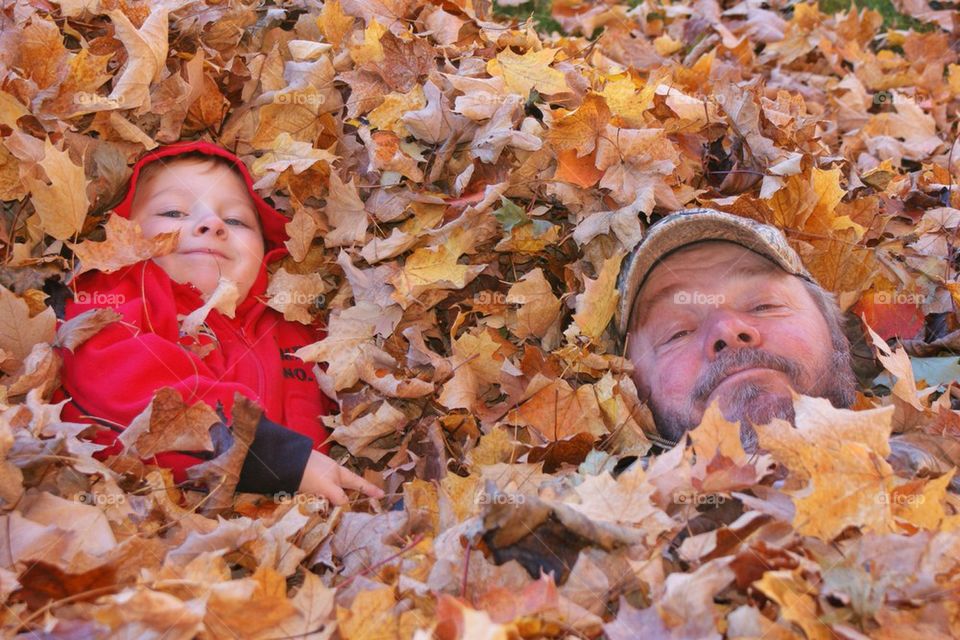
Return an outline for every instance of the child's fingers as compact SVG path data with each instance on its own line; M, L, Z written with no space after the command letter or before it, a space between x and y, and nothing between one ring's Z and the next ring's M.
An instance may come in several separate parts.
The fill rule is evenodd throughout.
M348 498L342 489L338 486L334 484L329 484L324 492L324 495L333 505L338 506L344 505L348 503Z
M345 488L354 489L358 490L367 495L374 498L381 498L385 495L380 488L354 473L346 469L341 469L340 478L341 480L340 485Z

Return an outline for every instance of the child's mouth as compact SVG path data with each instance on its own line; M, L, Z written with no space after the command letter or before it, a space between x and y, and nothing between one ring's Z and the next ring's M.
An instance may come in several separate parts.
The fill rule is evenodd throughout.
M227 259L227 257L222 253L218 251L209 249L194 249L196 250L191 250L180 252L181 254L186 255L198 254L203 255L211 255L211 256L223 259Z

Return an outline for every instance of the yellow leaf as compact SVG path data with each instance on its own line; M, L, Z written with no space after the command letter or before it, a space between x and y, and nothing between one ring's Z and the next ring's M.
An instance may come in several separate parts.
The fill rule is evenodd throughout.
M384 60L384 52L380 40L389 29L376 20L371 20L364 31L364 40L362 44L356 45L350 47L350 55L358 67L368 62L375 63Z
M437 247L423 247L416 250L406 260L402 269L388 280L396 290L391 297L405 308L415 301L420 294L431 289L461 289L485 268L484 265L462 265L457 262L466 247L460 245L467 234L456 234L450 238L447 244Z
M935 531L943 525L944 519L948 517L944 507L947 496L947 489L956 472L956 467L938 478L929 480L921 479L913 480L895 488L890 495L894 518L900 523L907 523L913 528Z
M616 287L616 282L623 256L622 252L605 260L596 281L585 277L585 284L584 293L577 296L576 309L573 318L580 330L580 334L593 339L598 339L609 323L616 308L619 298L619 294Z
M718 403L714 402L707 408L699 425L688 433L692 441L694 451L698 459L708 462L716 456L721 455L738 464L747 461L747 456L741 444L739 424L732 423L725 419L720 411Z
M840 169L823 170L813 167L811 171L793 175L786 178L783 188L779 189L768 201L774 217L767 222L779 228L829 235L834 228L834 210L846 193L838 184L842 174Z
M808 640L829 640L835 636L828 626L821 621L814 596L817 591L793 570L766 571L760 580L754 582L754 586L780 606L780 615L787 621L794 623L803 630Z
M49 184L27 175L24 180L31 192L34 205L39 216L44 232L59 240L64 240L76 235L82 228L89 206L86 190L87 183L83 167L75 165L71 160L67 151L59 151L48 140L44 142L44 156L40 163L51 183Z
M675 523L669 516L655 505L651 498L656 489L647 479L641 464L634 464L615 480L606 472L589 476L574 489L580 503L568 503L570 507L597 522L608 522L634 526L641 525L646 532L648 542L652 543L664 532L672 528Z
M643 115L653 104L653 99L655 92L655 87L650 85L643 86L638 96L638 87L629 75L623 75L612 80L608 80L601 93L613 115L620 120L620 126L634 128L641 128L645 125Z
M508 48L498 54L496 58L487 62L487 70L490 75L503 78L507 90L526 98L534 88L541 94L554 94L569 91L569 87L563 73L549 66L553 61L558 49L543 49L539 51L529 51L522 55L518 55Z
M410 136L409 129L401 122L401 118L409 112L416 111L426 106L426 99L422 86L418 85L406 93L392 92L386 95L383 102L376 108L368 114L368 119L372 127L379 129L392 131L402 137Z
M329 0L323 4L320 15L317 19L317 24L327 41L337 47L341 45L343 41L352 29L354 18L345 14L343 11L339 0Z
M836 409L824 398L799 397L795 397L796 428L781 420L755 427L761 447L771 452L777 460L790 469L793 485L807 485L793 491L795 509L794 528L801 534L832 540L850 526L860 527L865 531L884 533L894 530L889 496L893 481L892 469L885 459L890 453L888 441L892 426L893 406L863 411Z
M396 601L391 588L385 587L380 589L359 591L348 610L337 606L338 633L343 640L395 640L398 636L398 620L392 611Z

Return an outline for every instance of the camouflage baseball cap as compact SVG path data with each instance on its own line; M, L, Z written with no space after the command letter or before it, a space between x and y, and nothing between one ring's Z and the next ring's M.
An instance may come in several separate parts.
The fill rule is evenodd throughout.
M718 240L736 243L769 259L786 272L814 283L813 278L805 268L796 252L791 248L782 232L775 227L746 218L710 209L700 208L673 213L651 226L646 237L627 259L622 267L618 284L620 298L615 319L620 338L625 336L635 299L646 278L657 263L675 250L701 241Z

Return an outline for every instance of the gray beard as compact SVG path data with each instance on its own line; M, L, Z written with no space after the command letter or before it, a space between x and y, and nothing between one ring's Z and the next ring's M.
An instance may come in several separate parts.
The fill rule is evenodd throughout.
M784 372L797 392L805 395L828 398L835 407L850 407L855 400L856 380L851 368L849 351L835 351L825 371L815 372L815 384L810 388L800 388L799 379L802 369L798 362L757 349L739 349L726 353L722 351L699 377L684 412L666 410L651 398L649 405L659 432L676 443L686 432L699 424L699 417L695 422L689 417L695 414L694 406L703 402L726 377L725 372L730 369L748 366L764 367ZM725 419L740 423L740 438L747 453L758 451L758 440L753 425L770 423L774 419L782 419L794 424L795 416L791 398L769 392L763 384L745 382L733 390L723 411Z

